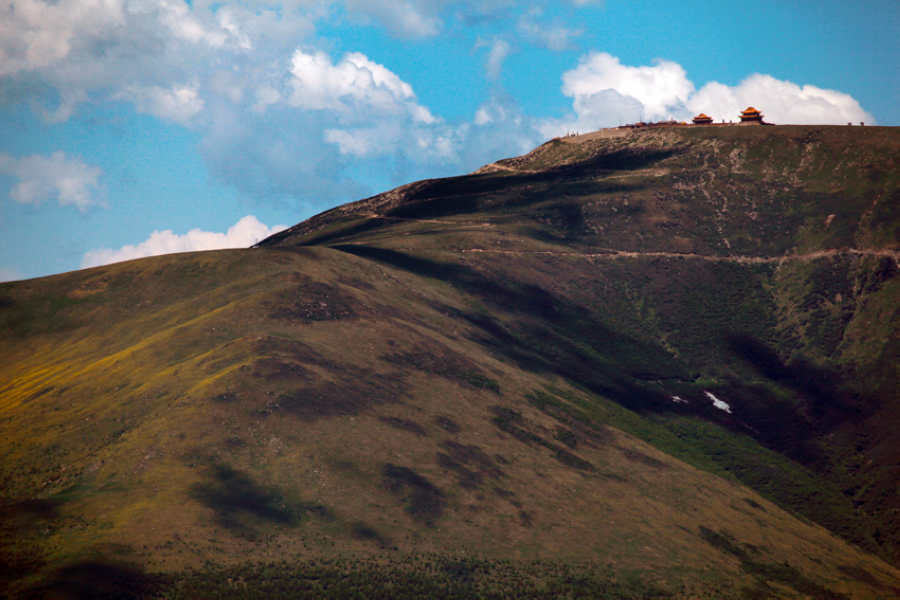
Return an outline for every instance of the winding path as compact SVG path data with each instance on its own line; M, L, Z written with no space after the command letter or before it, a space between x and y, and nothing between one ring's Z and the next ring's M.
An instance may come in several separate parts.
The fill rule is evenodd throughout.
M461 253L478 253L516 255L539 255L613 259L624 258L644 258L648 257L677 258L708 261L713 262L733 262L747 264L760 264L781 263L791 261L808 261L845 255L872 256L892 258L896 264L900 265L900 251L881 249L858 249L852 248L821 250L802 254L790 254L772 257L766 256L738 255L706 255L694 253L684 253L657 251L650 251L640 252L609 249L602 252L523 251L476 248L462 249Z
M778 256L732 255L713 255L659 251L628 251L606 248L599 252L520 250L512 250L477 248L458 249L462 253L476 253L518 256L558 256L605 259L642 258L675 258L713 262L731 262L741 264L778 264L797 261L810 261L847 255L890 258L900 268L900 250L873 248L846 248L819 250L813 252L789 254ZM487 222L472 222L450 221L438 218L399 217L370 213L366 217L375 219L442 224L456 226L464 225L473 228L493 228L494 224Z

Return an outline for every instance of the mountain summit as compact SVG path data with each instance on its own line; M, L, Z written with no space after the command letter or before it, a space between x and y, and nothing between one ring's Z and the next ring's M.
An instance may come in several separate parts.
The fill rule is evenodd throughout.
M900 134L895 128L802 126L744 127L671 127L608 130L552 140L524 156L494 162L469 175L417 182L322 213L247 249L161 256L0 286L0 425L3 581L15 597L162 596L418 597L892 597L900 591L900 494L898 374L900 289Z

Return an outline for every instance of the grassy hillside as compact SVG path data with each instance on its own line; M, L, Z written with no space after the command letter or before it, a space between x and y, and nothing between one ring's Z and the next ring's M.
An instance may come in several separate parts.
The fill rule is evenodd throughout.
M417 183L321 214L250 249L164 256L0 286L0 488L2 580L15 596L144 593L166 597L296 595L482 597L574 595L578 597L889 597L900 593L900 572L889 566L900 550L899 445L890 438L900 413L897 401L898 134L892 129L823 127L698 128L606 131L551 141L525 156L488 165L473 175Z

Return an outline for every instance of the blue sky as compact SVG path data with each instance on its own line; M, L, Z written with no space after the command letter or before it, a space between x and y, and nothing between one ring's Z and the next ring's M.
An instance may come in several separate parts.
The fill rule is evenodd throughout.
M641 120L684 119L702 110L717 119L735 119L739 109L754 103L775 123L871 123L900 126L900 4L895 0L862 2L763 0L754 3L658 2L627 0L542 2L425 0L313 0L220 2L169 0L0 0L0 281L44 275L162 252L244 246L326 209L417 179L463 173L499 158L519 154L556 135Z

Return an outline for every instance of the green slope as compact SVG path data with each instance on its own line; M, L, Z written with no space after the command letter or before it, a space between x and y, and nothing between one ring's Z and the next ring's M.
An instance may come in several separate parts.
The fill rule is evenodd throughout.
M0 427L3 577L15 595L58 593L73 595L128 590L171 596L295 593L436 594L489 597L518 586L519 595L787 597L890 597L900 591L900 574L887 564L899 556L898 446L891 438L897 418L898 134L891 128L790 127L700 128L606 131L548 142L528 155L492 164L469 176L417 183L321 214L250 249L159 257L0 286Z

